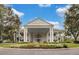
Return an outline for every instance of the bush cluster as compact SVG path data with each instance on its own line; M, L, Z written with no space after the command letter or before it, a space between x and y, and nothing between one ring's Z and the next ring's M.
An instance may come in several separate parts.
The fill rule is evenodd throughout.
M23 44L19 45L12 45L9 47L14 48L38 48L47 49L60 48L68 48L67 45L61 44L35 44L29 43L31 44L25 44L21 45Z
M59 43L73 43L75 41L71 39L64 39L64 40Z
M74 43L79 44L79 41L74 41Z
M2 39L1 41L0 39L0 43L3 43Z

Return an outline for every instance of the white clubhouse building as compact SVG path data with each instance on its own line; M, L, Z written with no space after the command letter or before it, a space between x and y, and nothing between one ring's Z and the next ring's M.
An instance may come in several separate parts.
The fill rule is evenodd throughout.
M54 25L40 18L35 18L35 19L27 23L24 27L24 37L23 41L26 42L53 42L54 38L54 33L53 28L54 30Z

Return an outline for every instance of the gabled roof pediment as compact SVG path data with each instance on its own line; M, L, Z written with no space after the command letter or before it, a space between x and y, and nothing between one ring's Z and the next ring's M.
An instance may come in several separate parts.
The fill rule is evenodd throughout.
M26 24L29 25L54 25L50 23L49 23L46 21L40 18L36 18L33 20Z

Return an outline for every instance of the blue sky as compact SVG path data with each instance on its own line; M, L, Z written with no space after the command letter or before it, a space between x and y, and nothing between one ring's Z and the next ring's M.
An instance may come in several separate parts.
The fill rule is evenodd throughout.
M12 9L14 12L15 13L19 16L22 23L21 25L23 26L24 25L29 21L35 18L36 17L40 17L54 24L55 24L55 28L58 29L63 29L64 27L63 28L64 17L64 13L66 10L67 9L71 6L70 5L64 4L15 4L11 5Z

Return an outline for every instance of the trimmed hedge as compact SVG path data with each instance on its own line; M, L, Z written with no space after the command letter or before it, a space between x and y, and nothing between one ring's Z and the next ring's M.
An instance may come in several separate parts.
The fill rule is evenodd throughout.
M22 43L24 44L20 43L22 44L18 43L20 44L16 43L9 43L5 44L7 43L3 44L4 43L0 44L0 47L9 48L38 48L47 49L60 48L68 48L68 45L66 44L59 44L61 43L57 44L53 44L43 43Z
M59 43L73 43L75 41L72 39L64 39L64 40Z
M57 44L50 44L46 45L40 45L40 48L63 48L63 45Z
M17 45L19 46L15 45L17 46L13 45L9 47L14 48L41 48L46 49L59 48L65 48L63 45L59 44L51 44L53 45L45 44L37 44L39 45L32 44L29 44L25 45Z

